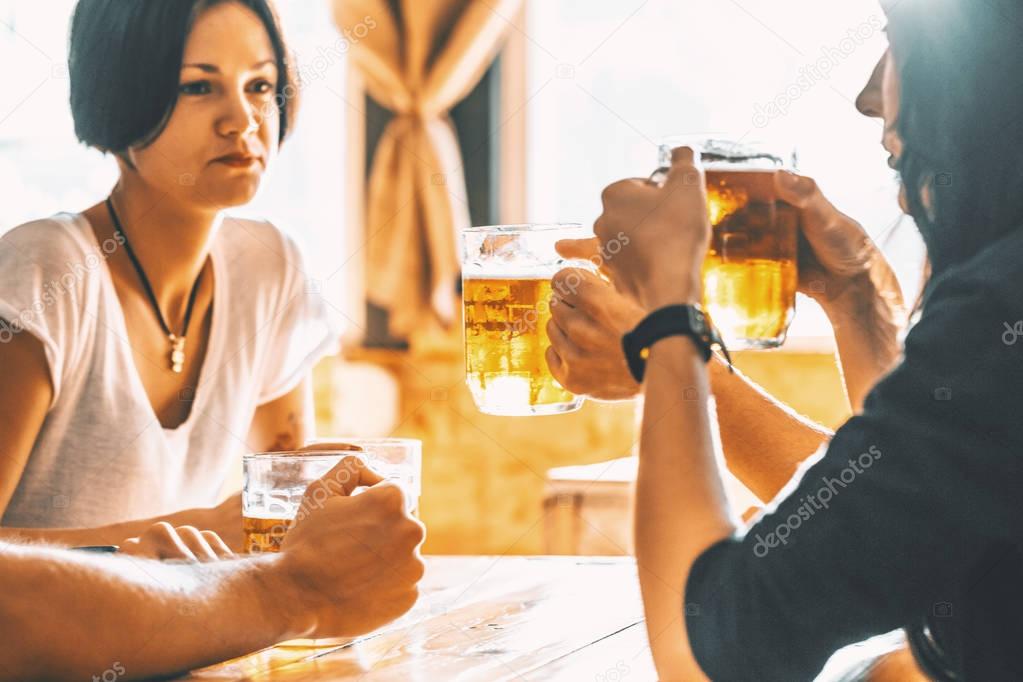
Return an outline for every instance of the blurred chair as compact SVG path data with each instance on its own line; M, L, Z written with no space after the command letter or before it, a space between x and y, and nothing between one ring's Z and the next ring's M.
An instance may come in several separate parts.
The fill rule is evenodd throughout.
M626 555L632 553L632 536L631 519L632 497L638 464L638 457L626 457L596 464L553 468L548 471L544 497L544 524L543 541L545 554L578 555Z

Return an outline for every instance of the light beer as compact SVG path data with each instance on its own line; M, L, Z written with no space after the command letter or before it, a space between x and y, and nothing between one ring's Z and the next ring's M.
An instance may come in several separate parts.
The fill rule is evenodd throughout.
M275 553L281 551L281 546L288 530L294 521L290 519L243 517L244 549L246 553L254 554L261 553Z
M794 313L798 274L796 265L799 215L797 209L777 199L775 189L775 170L707 170L708 209L712 230L709 252L703 266L703 304L727 345L736 348L772 348L783 343Z
M545 357L549 342L547 324L551 317L550 302L552 292L551 279L543 276L505 277L467 277L463 281L464 316L467 383L480 410L489 414L506 415L549 414L577 409L581 400L561 386L550 373Z

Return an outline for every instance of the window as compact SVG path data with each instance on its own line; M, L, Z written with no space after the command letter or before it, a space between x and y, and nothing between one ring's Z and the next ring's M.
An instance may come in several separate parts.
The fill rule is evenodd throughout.
M115 161L76 142L68 103L67 56L66 41L75 0L0 0L0 63L18 66L5 68L4 96L0 100L0 187L4 188L0 211L0 233L26 221L62 211L82 210L103 197L117 180ZM231 214L269 219L303 243L308 277L319 285L327 301L345 318L351 318L348 299L343 295L347 282L342 266L346 243L344 220L345 130L347 107L344 101L347 45L335 30L327 1L280 0L276 3L303 81L298 123L253 203Z
M816 1L728 0L695 3L670 0L630 0L612 3L528 2L525 28L527 124L526 214L530 220L592 222L600 212L600 189L619 178L648 176L655 166L657 141L672 135L732 131L757 139L792 140L798 147L800 172L813 176L836 206L862 223L890 258L911 301L921 279L922 245L910 220L902 220L897 203L897 183L879 143L882 124L862 117L854 108L855 99L884 49L884 15L875 0L822 3ZM792 337L830 337L830 327L818 306L803 298L792 331Z

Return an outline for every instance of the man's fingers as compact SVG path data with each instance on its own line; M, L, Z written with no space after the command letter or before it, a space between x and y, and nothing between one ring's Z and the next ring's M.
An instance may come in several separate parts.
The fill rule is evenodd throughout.
M304 497L303 506L319 507L327 499L333 496L350 496L357 488L371 486L381 483L385 480L380 474L368 467L361 457L353 455L346 456L325 475L308 486Z
M564 386L565 373L565 366L564 362L553 345L547 348L545 354L545 358L552 376L560 383ZM549 322L549 327L552 325Z
M553 317L548 321L546 330L553 349L557 354L567 372L566 358L578 357L581 353L577 344L566 334L564 330Z
M573 348L586 349L595 349L600 347L603 341L601 329L586 312L579 308L575 308L564 305L554 305L552 309L552 320L557 328L552 343L557 339L559 344L562 336L572 343Z
M602 296L609 285L597 275L589 271L577 268L566 268L556 273L552 278L552 292L555 298L573 307L594 310L597 306L597 300ZM557 307L558 303L552 302L552 308Z
M555 245L556 250L563 258L572 259L588 260L600 256L600 244L598 238L594 237L586 239L572 239L560 240Z
M703 171L699 163L696 153L692 148L683 146L672 149L672 164L668 170L663 184L664 188L681 186L692 187L703 187L704 183Z

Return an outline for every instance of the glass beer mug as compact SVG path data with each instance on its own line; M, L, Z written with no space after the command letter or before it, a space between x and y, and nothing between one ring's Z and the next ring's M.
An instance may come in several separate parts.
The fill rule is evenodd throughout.
M555 244L558 240L592 237L592 233L575 224L525 224L474 227L462 231L464 336L467 383L477 407L485 414L512 416L545 415L579 410L584 400L563 388L550 373L545 356L549 343L546 327L551 315L552 275L563 267L575 265L592 269L591 263L564 260L556 253Z
M671 164L672 149L688 145L699 155L705 171L708 197L708 211L712 229L709 251L703 265L703 305L729 349L765 349L778 347L783 344L795 311L799 214L797 209L777 198L774 184L777 171L794 169L794 154L760 144L713 139L671 138L659 147L659 168L651 180L660 183Z

